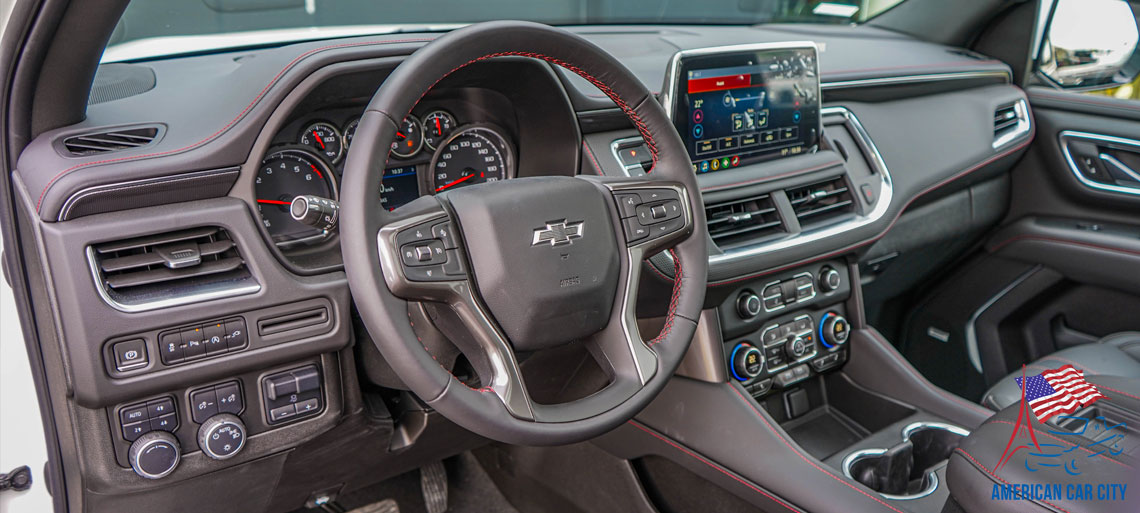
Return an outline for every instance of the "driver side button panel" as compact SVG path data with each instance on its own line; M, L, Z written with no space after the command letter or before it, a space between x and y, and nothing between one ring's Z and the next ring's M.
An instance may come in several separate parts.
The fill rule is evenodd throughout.
M465 276L466 272L463 261L455 240L451 223L437 220L408 228L397 233L396 241L400 246L400 257L403 274L408 280L417 282L450 281Z

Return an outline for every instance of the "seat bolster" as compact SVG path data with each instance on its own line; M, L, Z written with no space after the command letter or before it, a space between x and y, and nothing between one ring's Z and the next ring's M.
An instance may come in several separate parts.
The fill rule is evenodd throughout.
M1044 370L1070 365L1085 372L1086 376L1102 375L1136 379L1140 379L1140 361L1124 349L1130 348L1140 355L1140 333L1129 332L1136 338L1125 337L1121 334L1106 337L1104 343L1088 344L1071 347L1049 355L1027 365L1025 371L1026 375L1035 375ZM1020 401L1021 390L1014 378L1023 375L1020 369L996 382L983 397L982 404L995 411ZM1136 343L1130 346L1126 343L1130 340Z
M1140 361L1140 332L1131 331L1116 333L1108 336L1102 339L1100 343L1116 347L1123 351L1135 360Z

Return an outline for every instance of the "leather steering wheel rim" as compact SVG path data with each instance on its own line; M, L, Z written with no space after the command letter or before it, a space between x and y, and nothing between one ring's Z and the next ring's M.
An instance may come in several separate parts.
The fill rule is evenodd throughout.
M360 315L378 349L405 384L429 405L454 422L487 438L509 443L536 445L564 444L589 439L614 428L632 418L660 392L681 361L691 341L704 300L707 268L707 234L699 191L685 147L654 95L623 65L597 46L570 32L545 25L526 22L486 22L450 32L419 49L399 65L375 93L361 119L345 164L341 198L341 245L348 282ZM393 266L380 264L385 257L382 229L422 218L426 212L444 212L437 197L427 196L389 213L376 201L391 144L399 123L434 85L455 71L476 62L505 55L541 59L574 72L597 86L616 103L642 135L653 156L654 166L650 177L638 183L658 187L666 183L678 190L689 221L683 239L669 250L676 265L675 281L663 331L634 352L651 352L655 365L644 382L626 390L619 401L592 396L578 401L593 408L575 407L573 402L542 409L542 417L522 418L503 405L510 400L492 393L493 383L480 389L469 388L441 366L420 342L408 316L408 301L392 290ZM622 277L634 285L647 255L630 251L637 258L627 264ZM599 189L630 186L596 177L592 181ZM633 298L619 290L618 302L633 303ZM586 178L562 178L580 183ZM487 185L501 186L517 180Z

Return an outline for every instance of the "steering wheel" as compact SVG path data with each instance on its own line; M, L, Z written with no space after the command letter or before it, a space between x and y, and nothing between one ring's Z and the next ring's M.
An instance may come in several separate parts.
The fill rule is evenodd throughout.
M507 443L541 445L573 443L597 436L630 419L658 394L677 367L691 342L704 298L707 268L706 229L701 198L685 147L657 100L633 74L606 52L575 34L542 24L522 22L488 22L453 31L424 46L400 64L375 93L361 119L346 161L341 197L341 243L346 275L360 315L377 348L407 386L430 406L455 423L485 437ZM424 197L389 213L378 200L382 177L397 128L427 91L450 74L475 62L502 56L534 57L563 67L589 80L616 103L641 133L654 160L651 173L639 179L591 176L532 177L475 185ZM523 382L518 355L565 344L584 344L608 376L608 385L589 396L559 404L540 404L531 398ZM466 355L480 371L478 387L462 383L437 361L417 335L409 313L409 302L430 302L449 306L473 340L477 356ZM662 251L672 254L676 275L663 330L648 342L639 333L635 311L642 260Z

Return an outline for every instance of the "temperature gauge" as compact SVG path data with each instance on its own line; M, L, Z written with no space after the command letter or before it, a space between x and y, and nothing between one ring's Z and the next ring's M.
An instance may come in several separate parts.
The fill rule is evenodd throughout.
M423 120L425 133L424 140L425 144L432 150L437 149L439 144L447 138L451 133L456 124L455 118L448 112L441 110L430 112Z
M391 153L400 158L408 158L414 156L421 148L424 140L423 127L418 118L412 115L408 115L401 123L396 133L396 137L391 146Z
M300 144L311 148L323 156L330 162L335 163L339 161L343 155L342 136L338 129L330 123L324 122L316 122L306 127L302 132L299 139Z

